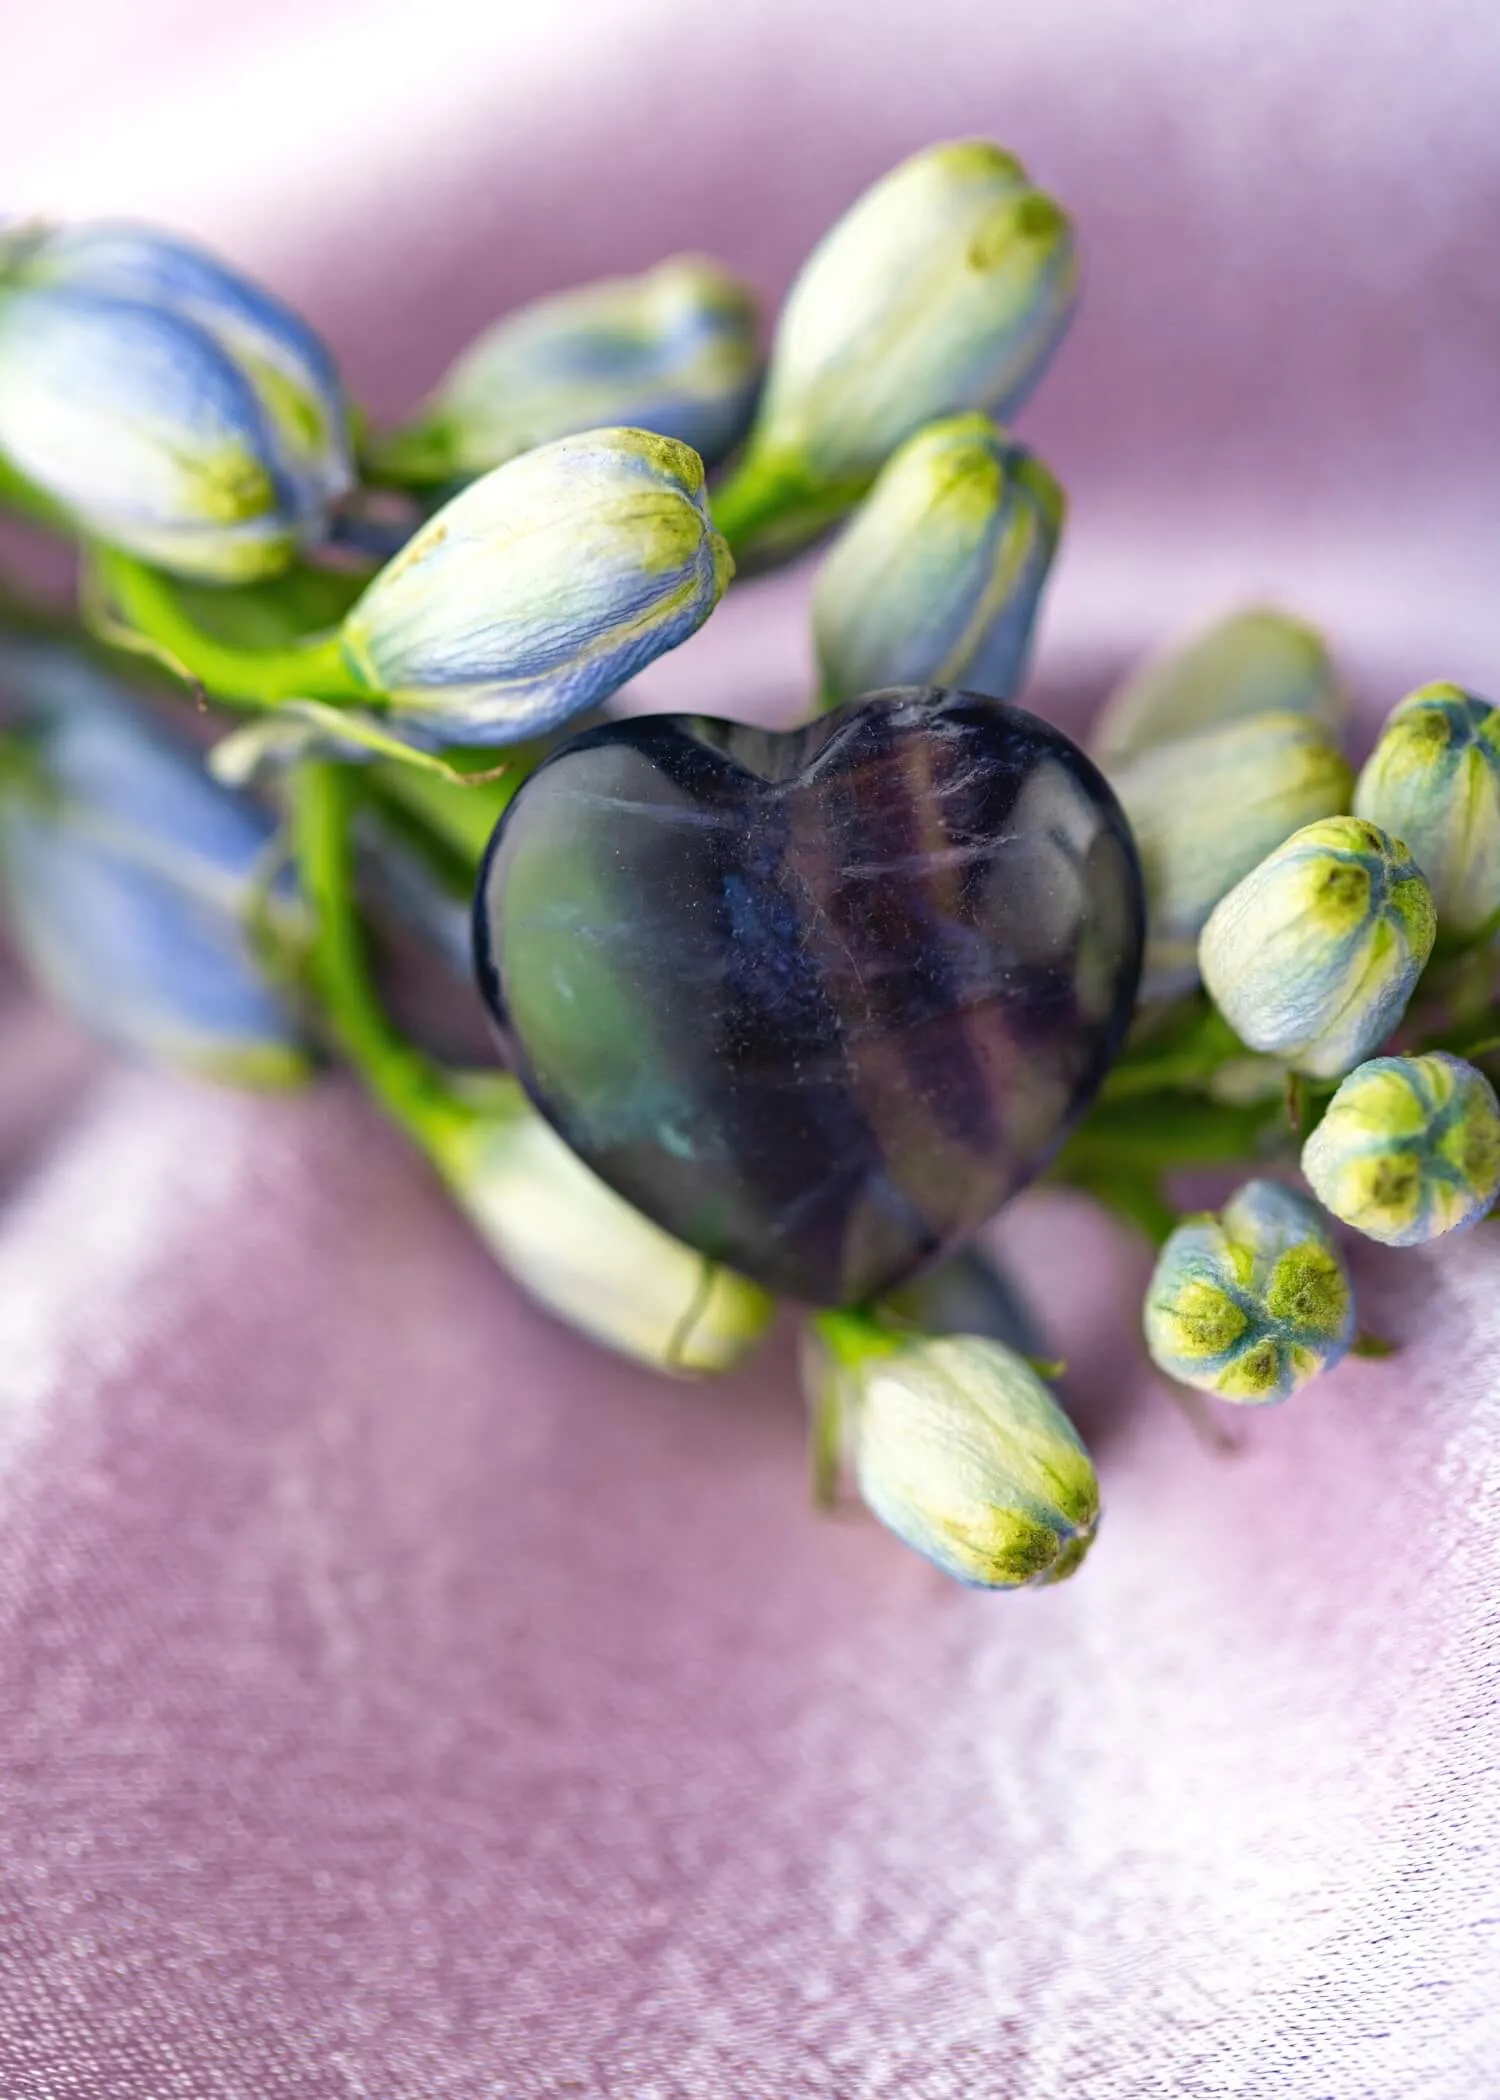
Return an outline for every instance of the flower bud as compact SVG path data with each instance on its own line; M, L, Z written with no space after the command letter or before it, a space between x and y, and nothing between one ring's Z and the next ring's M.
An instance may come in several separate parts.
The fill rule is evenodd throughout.
M1030 184L1018 160L989 143L969 141L928 148L899 165L863 196L814 249L788 295L776 333L764 395L745 460L723 493L721 523L730 535L800 543L859 497L896 446L928 422L970 408L1008 417L1029 393L1065 330L1077 290L1073 228L1058 204Z
M1043 464L979 413L934 422L905 442L884 466L866 500L821 566L814 592L813 621L826 701L832 704L893 685L946 685L1008 699L1024 674L1037 606L1058 541L1064 510L1064 494Z
M1190 988L1198 978L1198 939L1215 905L1272 851L1303 825L1347 809L1353 773L1327 731L1306 716L1280 711L1222 723L1140 752L1111 769L1111 783L1126 813L1140 854L1147 894L1148 936L1142 997L1167 998Z
M1388 719L1377 746L1359 776L1353 805L1357 814L1402 838L1421 868L1432 891L1441 933L1461 940L1489 928L1500 912L1500 710L1453 684L1439 683L1420 688L1398 704Z
M638 427L688 444L712 465L745 435L759 379L755 296L712 261L684 255L636 278L613 278L537 302L498 322L459 358L411 425L378 449L382 466L408 482L437 482L476 476L544 442L609 425Z
M808 1361L814 1406L831 1397L840 1414L860 1493L872 1512L909 1546L963 1583L986 1588L1033 1586L1057 1581L1077 1569L1092 1542L1099 1518L1098 1484L1091 1461L1070 1421L1027 1361L1003 1344L987 1337L910 1335L876 1329L858 1317L832 1315L817 1323L826 1354L815 1350Z
M316 336L293 312L248 280L188 243L129 225L41 231L13 245L0 276L0 452L87 533L182 575L232 583L270 575L287 566L300 546L322 535L329 507L353 482L346 408L332 360Z
M1327 1210L1369 1238L1395 1246L1417 1245L1472 1224L1487 1213L1500 1195L1500 1106L1490 1082L1473 1065L1449 1053L1439 1052L1413 1057L1379 1057L1360 1065L1344 1080L1303 1149L1301 1168Z
M0 691L7 723L0 777L0 860L7 914L23 955L49 994L95 1034L129 1053L234 1085L284 1085L303 1077L307 1067L294 1014L255 952L250 933L256 908L290 935L294 904L281 892L266 894L265 869L275 827L263 811L208 777L197 754L144 715L114 682L55 649L16 645L0 650Z
M701 626L725 589L733 565L706 512L701 461L685 444L638 430L612 429L566 438L524 454L480 479L442 508L373 580L344 620L344 654L363 685L395 702L400 722L437 743L507 743L538 734L596 703Z
M616 1351L663 1370L684 1374L720 1372L733 1366L761 1339L775 1314L775 1302L759 1287L670 1237L600 1181L526 1101L515 1082L505 1081L500 1105L477 1118L437 1161L455 1195L487 1244L522 1287L560 1318Z
M1107 766L1153 747L1214 726L1270 712L1301 714L1334 732L1345 715L1345 698L1322 637L1314 628L1273 608L1250 608L1227 617L1147 663L1115 691L1101 712L1091 743L1096 755Z
M1428 886L1404 845L1374 825L1352 817L1333 817L1304 827L1273 852L1220 901L1208 919L1198 948L1202 978L1215 1003L1248 1047L1281 1057L1303 1074L1323 1079L1343 1074L1370 1054L1398 1023L1433 946L1436 921Z
M1240 1189L1219 1215L1187 1219L1172 1232L1162 1250L1148 1290L1144 1312L1145 1337L1152 1360L1171 1377L1238 1404L1282 1402L1318 1372L1338 1363L1354 1340L1355 1318L1352 1288L1318 1210L1305 1196L1271 1181L1253 1180Z

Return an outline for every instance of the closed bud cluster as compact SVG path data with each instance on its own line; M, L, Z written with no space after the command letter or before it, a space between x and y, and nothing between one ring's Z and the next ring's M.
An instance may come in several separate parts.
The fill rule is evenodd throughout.
M1220 901L1206 923L1198 950L1203 980L1214 1002L1246 1044L1316 1078L1338 1077L1370 1054L1396 1026L1432 949L1436 922L1428 885L1404 845L1372 824L1353 817L1333 817L1304 827L1273 852Z
M198 752L172 738L111 681L57 650L17 645L0 651L0 688L7 724L0 780L0 862L8 918L22 954L50 995L95 1034L128 1053L215 1080L242 1086L281 1086L301 1079L308 1068L295 1012L254 951L250 928L275 832L270 817L205 774ZM267 916L290 915L292 900L273 894L262 899Z
M1500 916L1500 709L1454 685L1442 682L1420 688L1396 706L1359 778L1353 804L1356 813L1401 838L1419 864L1431 889L1442 936L1464 941L1492 927Z
M1102 711L1091 741L1096 755L1107 767L1150 748L1211 727L1267 713L1296 713L1336 732L1345 714L1345 699L1322 636L1311 626L1274 608L1250 608L1228 616L1147 663L1114 692Z
M661 1370L682 1374L716 1373L731 1367L761 1339L775 1313L775 1302L756 1285L671 1238L598 1179L530 1106L512 1082L503 1105L475 1117L459 1138L444 1146L437 1161L459 1202L493 1252L522 1286L549 1310L607 1347Z
M381 468L410 483L441 482L478 475L541 443L604 426L633 426L681 440L713 465L744 435L759 377L756 303L749 289L710 260L684 255L637 277L613 278L537 302L497 323L460 357L412 423L376 449Z
M932 423L904 443L884 466L867 498L820 568L813 600L814 631L825 699L831 704L891 685L946 685L1007 699L1024 674L1037 606L1057 545L1065 508L1063 494L1046 467L983 414L971 413Z
M362 685L393 702L397 722L436 743L508 743L535 736L602 700L656 657L685 640L712 612L733 570L726 546L707 518L702 461L686 445L642 430L597 430L537 448L486 475L444 506L372 581L342 623L344 654Z
M1147 894L1148 936L1142 993L1145 998L1171 997L1191 987L1198 978L1198 940L1214 907L1275 848L1306 824L1347 809L1353 773L1328 731L1304 713L1269 712L1223 722L1140 752L1111 768L1111 781L1130 822L1141 859Z
M1368 1237L1395 1246L1417 1245L1474 1223L1488 1212L1500 1194L1500 1106L1490 1082L1473 1065L1449 1053L1436 1052L1414 1057L1381 1057L1358 1066L1342 1083L1302 1152L1302 1170L1328 1211Z
M826 1315L817 1323L822 1345L810 1360L811 1399L837 1407L861 1496L875 1515L909 1546L964 1584L1000 1590L1056 1582L1077 1569L1092 1542L1099 1519L1099 1488L1092 1464L1071 1423L1029 1363L999 1341L972 1335L939 1336L878 1331L858 1316Z
M1282 1402L1318 1372L1338 1363L1353 1342L1355 1314L1351 1286L1316 1207L1297 1192L1265 1179L1247 1183L1218 1215L1187 1219L1169 1235L1147 1293L1144 1317L1146 1344L1156 1366L1177 1380L1238 1404Z
M38 232L0 252L0 453L87 534L184 576L234 584L276 573L324 529L329 508L353 483L346 405L332 361L317 337L297 315L247 279L189 243L130 225L105 225Z

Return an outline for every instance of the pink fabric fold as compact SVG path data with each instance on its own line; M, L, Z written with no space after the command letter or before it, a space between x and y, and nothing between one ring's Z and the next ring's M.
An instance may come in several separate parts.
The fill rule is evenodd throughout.
M1038 1195L1003 1220L998 1238L1041 1306L1102 1471L1107 1519L1083 1576L1053 1593L994 1599L957 1591L863 1518L809 1512L789 1332L722 1386L679 1387L608 1359L525 1303L351 1086L260 1102L114 1066L8 984L0 1016L0 2082L6 2100L552 2100L989 2100L1234 2094L1252 2100L1478 2100L1500 2054L1500 1233L1361 1262L1366 1320L1402 1352L1342 1369L1281 1412L1231 1418L1233 1452L1208 1450L1139 1358L1140 1255L1080 1203ZM69 2L6 29L10 128L0 174L19 205L151 212L207 234L307 304L380 409L410 401L468 332L516 297L687 245L713 249L778 289L814 232L896 154L934 136L989 131L1016 145L1080 216L1090 279L1082 322L1023 422L1074 494L1072 538L1049 612L1034 702L1076 727L1129 652L1234 599L1273 592L1328 623L1371 717L1420 677L1500 687L1493 599L1500 394L1493 259L1500 26L1465 5L1213 5L1180 16L1117 0L982 13L950 0L871 11L768 0L730 14L636 0L482 19L448 0L205 15L149 0L122 48L109 10ZM791 714L804 687L803 577L742 594L639 688L637 702Z

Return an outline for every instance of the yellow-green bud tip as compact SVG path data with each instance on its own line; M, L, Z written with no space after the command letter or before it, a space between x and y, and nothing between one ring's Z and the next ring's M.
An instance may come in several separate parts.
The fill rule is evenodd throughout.
M1472 1064L1445 1052L1412 1057L1382 1057L1363 1063L1345 1079L1302 1151L1303 1172L1326 1209L1366 1236L1389 1245L1411 1246L1466 1227L1486 1215L1500 1195L1500 1106L1490 1082Z

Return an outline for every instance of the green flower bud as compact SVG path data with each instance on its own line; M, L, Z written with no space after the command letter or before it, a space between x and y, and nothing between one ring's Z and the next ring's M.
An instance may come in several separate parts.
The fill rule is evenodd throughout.
M901 445L881 471L870 494L820 568L813 600L814 630L826 701L833 704L888 685L945 685L1005 698L1015 692L1024 671L1037 606L1058 541L1065 505L1063 493L1044 465L983 415L974 412L931 424Z
M1142 862L1148 902L1148 936L1142 997L1174 997L1197 982L1199 937L1216 903L1301 826L1347 809L1353 772L1326 730L1303 714L1275 712L1222 723L1140 752L1111 769L1111 782L1131 824Z
M1368 1237L1392 1246L1416 1245L1470 1225L1486 1214L1500 1195L1500 1106L1490 1082L1471 1064L1445 1052L1412 1057L1380 1057L1360 1065L1343 1082L1303 1150L1301 1167L1326 1209Z
M1211 726L1269 712L1297 713L1336 731L1345 715L1345 699L1321 635L1310 626L1273 608L1251 608L1224 618L1177 647L1152 659L1116 690L1103 709L1093 736L1093 750L1105 765Z
M809 1362L810 1395L816 1408L832 1403L839 1411L860 1493L872 1512L909 1546L963 1583L990 1589L1053 1583L1076 1570L1092 1542L1099 1518L1099 1486L1088 1453L1049 1390L1023 1358L998 1341L972 1335L943 1337L882 1331L857 1315L827 1315L817 1323L827 1354L814 1349Z
M685 640L711 613L733 572L727 549L706 515L701 461L685 445L641 430L598 430L537 448L486 475L442 508L373 580L345 618L341 636L350 667L365 686L395 702L399 721L437 742L513 742L539 734L600 701L655 658Z
M633 426L678 439L713 463L739 442L750 417L759 375L756 302L750 290L714 262L682 255L640 276L614 278L540 300L501 320L460 356L411 425L376 448L380 465L403 480L421 483L472 477L542 443L603 426Z
M1332 817L1304 827L1271 854L1220 901L1208 919L1199 944L1200 973L1213 1000L1248 1047L1278 1056L1309 1077L1337 1077L1365 1059L1397 1025L1433 946L1436 920L1428 885L1404 845L1374 825L1352 817Z
M1338 1363L1354 1340L1355 1318L1352 1288L1316 1207L1301 1194L1265 1179L1247 1183L1218 1215L1187 1219L1171 1233L1158 1260L1144 1307L1145 1339L1154 1363L1173 1378L1238 1404L1282 1402L1318 1372Z
M926 423L969 408L1007 418L1029 392L1066 328L1077 290L1072 225L1055 201L1030 185L1020 162L994 145L973 141L941 145L916 154L885 176L831 229L807 260L787 299L773 345L767 382L745 460L716 500L716 516L731 541L783 550L802 543L860 497L896 446Z
M508 1081L500 1108L479 1117L443 1149L438 1162L452 1190L490 1248L519 1283L551 1311L611 1349L660 1369L682 1374L721 1372L732 1366L760 1340L775 1314L775 1303L761 1288L672 1239L596 1178Z
M1500 915L1500 710L1455 685L1437 682L1414 691L1393 710L1375 749L1359 776L1354 799L1355 812L1405 841L1430 884L1442 934L1461 939L1480 933Z

